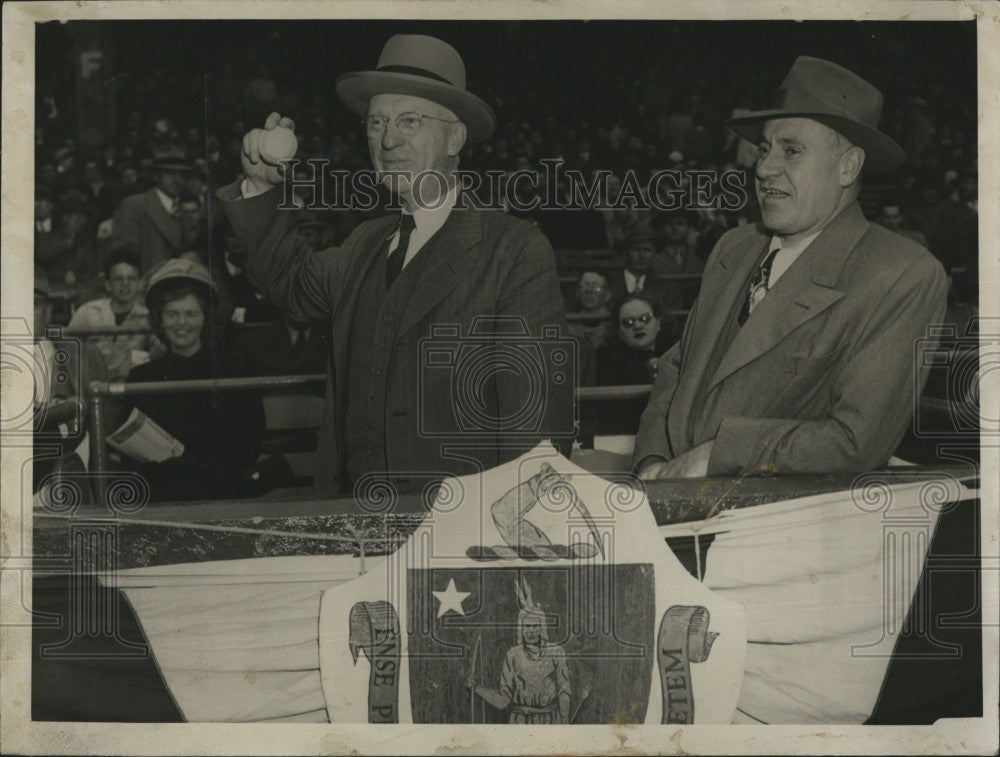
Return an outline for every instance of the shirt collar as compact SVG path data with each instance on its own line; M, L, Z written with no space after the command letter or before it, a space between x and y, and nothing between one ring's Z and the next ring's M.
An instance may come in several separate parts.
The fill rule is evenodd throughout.
M804 238L794 245L785 244L783 239L777 235L772 236L769 246L769 252L778 249L787 254L797 255L806 249L818 236L822 231L822 229L809 236Z
M638 286L642 286L646 277L646 274L637 275L624 268L624 272L627 288L630 288L630 292Z
M425 240L434 235L444 224L457 201L458 188L457 183L448 190L441 204L431 208L419 207L412 213L417 233ZM409 212L404 209L404 213Z

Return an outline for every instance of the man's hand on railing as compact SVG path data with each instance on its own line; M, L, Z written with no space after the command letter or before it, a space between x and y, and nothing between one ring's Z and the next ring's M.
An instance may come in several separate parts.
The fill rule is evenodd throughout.
M669 461L660 460L649 463L638 472L639 479L648 481L660 479L681 478L699 478L708 476L708 466L715 440L711 440L695 447L687 452Z

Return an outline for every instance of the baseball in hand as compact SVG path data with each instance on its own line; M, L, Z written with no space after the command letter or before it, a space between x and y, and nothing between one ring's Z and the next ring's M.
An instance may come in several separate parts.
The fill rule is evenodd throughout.
M271 130L266 131L261 143L259 153L262 161L276 166L280 161L294 158L297 150L297 139L293 131L283 126L278 126Z

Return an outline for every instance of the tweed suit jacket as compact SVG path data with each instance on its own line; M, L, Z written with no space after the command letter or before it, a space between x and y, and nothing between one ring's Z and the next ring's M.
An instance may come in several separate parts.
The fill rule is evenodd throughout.
M710 476L762 473L805 474L866 471L885 463L896 448L913 413L927 375L915 359L916 346L930 324L939 323L945 312L947 284L942 266L922 247L866 220L856 202L834 219L779 279L738 332L712 376L708 374L711 354L736 303L745 299L748 276L769 243L770 235L753 224L731 230L720 239L706 266L701 291L680 339L660 360L658 376L636 438L633 466L652 455L671 460L701 443L715 439L708 470Z
M466 435L427 436L426 428L454 415L459 402L447 369L428 370L422 362L422 341L431 338L434 326L446 326L457 336L443 340L446 347L469 337L476 316L515 318L535 338L543 336L543 327L554 326L565 337L565 318L553 251L546 238L531 225L497 212L455 208L439 231L421 248L422 272L398 321L392 325L392 357L388 367L384 436L387 471L413 471L445 475L469 470L456 464L456 453L487 469L515 457L555 429L573 429L573 380L547 371L542 387L537 433L510 435L501 428ZM279 189L241 200L238 181L217 192L233 227L248 251L247 271L254 284L274 303L299 320L331 320L331 366L319 445L315 485L319 492L345 492L345 423L347 404L364 401L366 387L348 387L348 347L361 281L382 252L385 239L391 235L399 219L393 215L363 223L353 231L341 247L314 252L296 232L292 214L278 210ZM526 404L523 388L500 372L482 388L483 413L490 418L510 417Z

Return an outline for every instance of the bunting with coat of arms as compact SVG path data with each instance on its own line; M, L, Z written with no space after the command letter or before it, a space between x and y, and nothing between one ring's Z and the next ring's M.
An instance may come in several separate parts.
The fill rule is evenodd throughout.
M481 475L445 480L429 516L401 547L363 576L323 592L320 611L320 674L330 722L380 723L563 724L643 723L731 723L742 681L746 639L744 609L734 601L722 600L689 575L662 541L642 491L582 471L546 445Z

